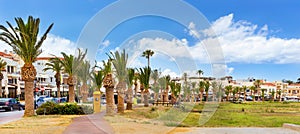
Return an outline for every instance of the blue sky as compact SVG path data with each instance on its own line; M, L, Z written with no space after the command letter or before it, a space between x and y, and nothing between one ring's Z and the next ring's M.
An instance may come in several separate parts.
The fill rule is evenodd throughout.
M186 2L194 7L205 16L212 26L222 48L226 64L226 73L237 79L246 79L250 77L270 80L268 81L287 79L295 81L299 76L300 48L300 25L299 21L300 15L300 1L296 0L282 1L284 0L266 0L262 1L256 0L239 1L233 0L220 1L214 0L187 0ZM41 18L41 31L43 32L47 26L54 22L54 26L47 42L45 43L43 55L52 54L59 54L58 51L72 52L81 33L87 23L100 11L107 6L116 1L108 0L103 1L99 0L73 1L69 0L59 1L61 0L44 1L42 2L35 0L16 1L12 0L0 0L0 23L4 25L6 20L12 22L14 17L21 17L25 19L30 15ZM123 44L133 41L137 46L144 45L146 48L148 43L156 44L155 48L159 49L162 44L185 46L191 55L194 55L194 61L198 69L204 70L204 76L213 76L211 66L207 60L208 55L201 45L206 39L202 37L200 41L194 37L198 34L203 33L205 29L199 29L198 23L190 21L190 26L186 27L173 20L167 18L145 15L127 20L121 23L112 30L105 38L99 47L98 53L96 57L99 61L107 57L102 53L117 49ZM174 61L173 57L185 58L185 53L179 53L180 49L172 49L166 45L166 49L165 53L157 52L155 56L151 59L151 65L155 68L159 68L165 73L170 73L174 76L182 73ZM130 38L139 33L150 30L164 32L157 36L140 38ZM133 66L142 66L146 65L146 59L138 57L133 60ZM178 12L174 12L174 14L179 14L187 12L178 8ZM109 23L103 18L99 25ZM204 34L214 39L208 32ZM190 76L196 74L190 71ZM6 45L3 49L9 49Z

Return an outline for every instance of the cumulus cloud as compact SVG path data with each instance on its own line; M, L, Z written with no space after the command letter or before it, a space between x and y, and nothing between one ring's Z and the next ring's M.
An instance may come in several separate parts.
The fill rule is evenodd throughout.
M180 75L175 72L174 72L170 69L166 68L168 69L165 69L162 71L161 76L165 76L170 75L171 79L172 78L180 77Z
M61 56L61 52L65 52L67 54L75 54L76 44L73 42L67 39L51 34L49 34L44 42L42 46L43 53L39 56L44 57L51 56L51 54L53 54L57 56Z
M57 36L52 34L48 34L47 38L43 43L43 44L41 48L43 52L42 53L39 57L47 57L52 55L52 54L57 56L61 56L61 52L64 52L68 54L74 54L75 52L76 47L75 43L69 40L62 37ZM6 45L6 43L2 42L0 42L1 46L1 51L8 50L8 51L12 51L12 48L8 45ZM1 45L4 44L5 44L5 45Z
M202 33L206 38L190 48L190 49L193 56L197 59L203 59L203 55L197 53L204 49L202 44L207 44L208 47L211 41L217 40L220 44L223 51L226 62L229 63L235 62L240 63L277 63L281 64L290 63L300 63L300 39L285 39L277 37L273 37L270 33L267 25L260 27L256 25L244 20L234 21L234 14L229 14L229 15L221 17L217 20L213 22L211 28L201 31L197 31L197 33ZM195 33L194 24L195 23L191 22L192 27L189 27L190 32Z

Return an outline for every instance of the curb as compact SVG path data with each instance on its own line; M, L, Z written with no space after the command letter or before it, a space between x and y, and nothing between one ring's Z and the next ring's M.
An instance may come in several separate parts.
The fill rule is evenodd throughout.
M300 125L293 124L285 123L283 124L283 128L285 128L295 130L300 132Z

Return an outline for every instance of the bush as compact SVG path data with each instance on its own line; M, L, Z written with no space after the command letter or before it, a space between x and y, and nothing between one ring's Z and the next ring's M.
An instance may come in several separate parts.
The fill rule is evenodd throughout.
M89 106L85 106L85 105L80 106L75 103L73 104L69 104L67 103L63 105L60 105L53 102L47 102L43 104L36 110L36 113L39 115L44 115L42 114L49 115L57 114L64 115L77 115L88 114L92 114L93 112L93 108Z

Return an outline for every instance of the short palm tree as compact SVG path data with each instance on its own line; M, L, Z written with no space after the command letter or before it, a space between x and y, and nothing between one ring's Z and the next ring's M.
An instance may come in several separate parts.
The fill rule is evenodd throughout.
M147 67L143 67L145 68L141 68L139 69L140 73L140 78L141 86L144 90L143 89L144 94L143 92L144 98L144 106L147 107L149 106L149 83L151 71L151 68Z
M205 82L204 81L200 81L199 84L200 98L200 102L202 102L203 98L203 94L205 90Z
M2 96L2 91L3 93L2 88L2 80L4 77L2 73L2 69L4 69L6 67L7 63L0 58L0 99Z
M59 98L61 97L60 92L61 78L60 80L61 74L61 70L62 72L63 68L60 62L61 61L59 61L54 58L50 59L49 63L44 64L46 65L46 68L43 69L43 71L51 70L55 72L56 72L54 77L55 77L56 84L57 90L57 97Z
M126 87L127 75L127 67L128 53L127 55L124 48L123 50L120 54L119 51L113 52L115 53L111 52L112 53L108 54L109 59L112 61L112 65L114 66L115 70L115 74L118 80L118 83L116 88L118 92L118 103L117 110L118 108L118 113L124 113L124 102Z
M192 93L192 100L194 103L195 98L196 86L197 82L192 82L191 84L192 90L191 95Z
M148 67L150 67L150 57L153 56L154 53L155 52L149 49L147 50L146 50L143 52L142 57L148 58L147 59L148 63Z
M278 99L279 97L279 102L281 102L281 92L282 94L281 90L277 90L276 92L277 94Z
M40 39L38 39L39 28L40 20L39 18L34 18L31 16L29 16L26 24L22 18L15 18L16 24L18 26L14 28L11 24L12 23L7 22L8 26L8 28L7 28L2 25L0 25L0 30L2 31L0 34L0 40L4 41L6 43L13 48L13 51L23 60L25 64L24 65L21 69L21 72L22 80L25 81L25 104L26 102L24 116L33 116L34 114L34 105L33 94L32 90L34 85L34 81L36 74L36 70L32 63L37 60L36 59L42 52L41 47L44 41L47 37L47 35L50 31L53 25L52 23L47 29L46 32L42 35Z
M160 87L159 89L159 86L158 81L159 77L159 73L157 69L153 70L151 73L151 77L154 82L153 82L151 90L152 89L153 90L155 94L154 93L154 98L156 102L158 99L158 95Z
M255 86L250 86L249 88L251 92L250 93L253 100L254 102L255 100L255 95L253 93L255 92L256 88Z
M232 91L233 97L233 101L237 100L236 99L236 95L239 91L240 89L241 88L237 86L235 87L234 87Z
M168 102L168 98L169 88L171 78L170 75L168 75L165 77L166 83L166 89L163 96L165 96L163 98L163 102Z
M171 103L174 104L178 101L178 98L180 94L181 90L181 84L179 83L177 83L173 81L171 83L170 81L171 93Z
M225 87L226 101L230 101L229 100L230 93L231 93L233 88L232 85L227 85L229 86L225 86Z
M244 94L244 101L246 101L246 94L247 86L242 86L242 88L241 88Z
M88 87L87 83L90 79L90 73L91 75L90 69L90 65L89 61L82 61L80 64L79 69L78 67L78 72L77 74L79 79L82 83L82 86L80 88L80 92L82 96L82 100L83 102L87 102L88 94L89 94L88 91Z
M208 103L209 95L209 91L210 85L209 81L206 81L204 85L205 90L206 94L206 100Z
M215 81L214 80L211 84L211 85L213 92L213 101L215 101L215 98L217 94L218 90L218 83Z
M166 84L167 86L166 81L165 75L164 77L160 77L158 80L160 91L160 101L163 101L164 97L163 99L163 92L166 88Z
M261 89L262 93L261 98L262 96L262 101L264 102L265 95L265 91L268 89Z

